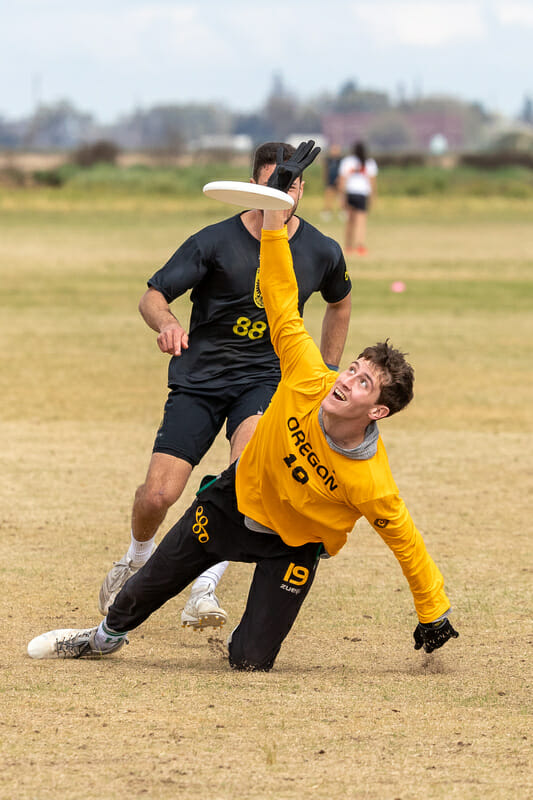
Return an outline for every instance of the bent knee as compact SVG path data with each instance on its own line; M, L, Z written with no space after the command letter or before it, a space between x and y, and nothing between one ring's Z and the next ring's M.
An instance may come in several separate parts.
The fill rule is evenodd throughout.
M146 512L165 512L179 499L180 493L176 489L169 486L164 486L150 485L146 483L138 487L135 497L135 502L141 504Z
M263 664L253 663L245 659L243 660L234 661L230 654L229 659L230 666L233 670L240 671L262 671L266 672L271 670L273 666L273 663Z
M240 644L235 645L233 641L228 642L228 659L231 668L238 671L269 671L272 669L278 650L273 654L272 652L266 653L262 648L251 645L243 646Z

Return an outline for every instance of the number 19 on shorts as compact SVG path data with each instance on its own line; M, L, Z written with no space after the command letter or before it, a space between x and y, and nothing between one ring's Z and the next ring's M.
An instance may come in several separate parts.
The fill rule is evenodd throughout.
M305 584L309 576L309 571L306 567L297 565L291 562L282 580L296 586L301 586Z

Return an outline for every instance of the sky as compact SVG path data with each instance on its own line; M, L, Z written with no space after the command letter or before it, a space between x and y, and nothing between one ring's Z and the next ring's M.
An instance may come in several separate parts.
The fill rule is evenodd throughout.
M480 103L489 111L515 117L522 109L525 95L533 97L533 0L300 0L270 0L266 5L249 0L0 0L0 117L11 121L31 114L37 106L69 99L78 110L91 113L99 123L110 123L138 108L149 108L157 104L218 103L234 111L252 112L262 107L271 90L275 76L281 76L284 86L302 101L326 92L334 94L350 79L360 88L387 92L392 98L443 95Z

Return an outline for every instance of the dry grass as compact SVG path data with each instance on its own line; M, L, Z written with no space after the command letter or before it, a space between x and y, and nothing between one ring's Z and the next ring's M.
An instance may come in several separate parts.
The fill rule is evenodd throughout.
M183 598L176 598L131 636L130 647L104 662L31 662L24 653L30 637L54 627L97 623L96 596L104 572L126 547L133 490L142 479L165 394L165 363L135 310L146 279L184 237L222 211L205 205L177 214L169 201L66 206L43 194L4 197L0 250L2 285L0 390L2 574L2 798L164 798L208 796L214 800L319 798L377 800L503 799L532 797L530 762L531 620L530 499L533 470L531 339L533 242L530 207L478 202L470 205L383 201L371 220L371 257L349 263L357 287L348 353L386 334L410 352L417 371L417 396L412 408L381 426L398 484L445 577L461 637L430 657L414 652L410 638L416 622L408 589L391 554L366 524L360 524L339 556L322 564L313 590L271 674L234 674L226 667L223 635L194 634L178 626ZM243 609L252 568L233 564L219 589L232 629ZM202 466L207 473L225 465L228 448L221 437ZM305 318L317 333L321 302L312 301ZM408 283L404 295L391 295L388 284L399 277ZM193 494L192 484L168 520L176 519ZM341 239L341 223L330 225L331 234Z

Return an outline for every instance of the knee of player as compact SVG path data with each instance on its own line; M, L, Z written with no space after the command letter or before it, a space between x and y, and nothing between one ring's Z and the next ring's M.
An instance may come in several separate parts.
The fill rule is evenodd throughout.
M179 496L173 488L162 485L153 485L143 484L137 488L135 499L137 504L141 504L146 511L153 512L159 512L168 510L176 501Z
M251 662L246 659L233 660L230 654L229 659L229 663L231 668L236 671L245 671L249 672L256 671L260 671L267 672L271 670L273 665L272 663L266 664L259 663L255 663Z
M260 648L249 645L244 646L237 644L230 640L228 643L228 656L230 667L237 671L262 671L266 672L271 670L273 666L275 658L270 651L267 656Z

